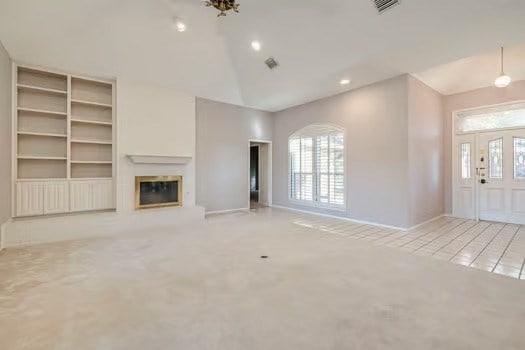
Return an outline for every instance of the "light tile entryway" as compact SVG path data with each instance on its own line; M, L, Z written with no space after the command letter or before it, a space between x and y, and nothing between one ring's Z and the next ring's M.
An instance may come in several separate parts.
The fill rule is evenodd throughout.
M370 241L375 244L398 248L418 254L466 266L525 280L524 264L525 260L525 225L520 225L486 222L444 217L407 232L363 224L355 223L333 218L318 217L306 214L293 213L290 218L294 224L355 239Z

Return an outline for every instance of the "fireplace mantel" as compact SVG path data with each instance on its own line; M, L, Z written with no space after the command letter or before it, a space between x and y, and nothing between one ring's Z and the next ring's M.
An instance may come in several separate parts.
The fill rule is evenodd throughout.
M169 164L175 165L186 164L190 162L192 158L191 156L177 156L155 155L134 155L128 154L127 156L133 164L164 164L171 165Z

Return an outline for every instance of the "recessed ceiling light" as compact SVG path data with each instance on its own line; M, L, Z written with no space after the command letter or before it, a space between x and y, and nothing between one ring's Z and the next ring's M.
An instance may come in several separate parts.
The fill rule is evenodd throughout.
M344 78L346 79L341 79L340 81L340 85L346 85L350 84L350 79L348 79Z
M181 20L180 19L176 19L175 22L175 24L177 31L181 32L185 32L187 28L186 24Z
M256 51L260 51L261 49L261 43L258 41L252 41L251 43L252 49Z

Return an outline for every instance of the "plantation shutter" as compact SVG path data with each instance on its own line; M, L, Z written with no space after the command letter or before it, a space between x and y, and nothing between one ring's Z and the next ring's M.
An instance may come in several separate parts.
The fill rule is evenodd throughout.
M316 147L317 169L317 197L319 202L330 205L344 205L344 135L336 133L335 134L317 137Z
M344 131L340 128L330 125L311 125L301 130L290 137L289 142L290 182L290 199L301 201L323 207L344 207L345 201L344 190L345 186L344 147Z
M291 174L291 198L298 200L309 201L313 201L313 139L310 137L298 138L290 139L290 152Z

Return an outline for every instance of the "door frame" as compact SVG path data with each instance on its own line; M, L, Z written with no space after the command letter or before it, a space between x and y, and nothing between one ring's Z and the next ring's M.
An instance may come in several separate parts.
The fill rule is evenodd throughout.
M455 216L457 212L455 205L454 194L457 189L455 175L458 170L457 153L455 147L457 135L462 135L475 134L475 143L473 146L473 151L472 155L476 157L474 163L476 166L479 149L479 134L487 132L492 132L514 130L525 129L525 127L498 128L481 131L463 132L456 132L456 123L458 115L461 113L472 111L480 111L492 108L509 106L519 104L525 104L525 100L517 100L508 102L461 109L452 111L451 115L452 119L451 128L451 146L450 161L452 162L451 171L451 202L452 215ZM479 186L478 175L476 171L475 176L474 196L475 216L475 220L479 222Z
M268 148L268 156L266 160L267 164L267 175L266 173L267 181L266 188L268 200L267 206L272 207L272 187L273 189L272 180L272 150L273 146L272 141L255 139L248 139L247 155L248 163L247 168L248 188L247 201L247 205L248 211L251 206L250 189L250 162L251 156L250 151L253 143L266 144ZM259 152L259 201L260 203L261 181L261 165L262 159L260 155L260 148L257 144Z

